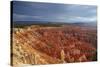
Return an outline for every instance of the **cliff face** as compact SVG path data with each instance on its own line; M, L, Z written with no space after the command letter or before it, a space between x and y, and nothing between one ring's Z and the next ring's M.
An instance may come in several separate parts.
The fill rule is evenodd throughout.
M86 30L76 27L72 28L74 27L67 26L69 27L42 27L34 28L36 27L20 28L14 28L13 30L13 34L12 41L13 39L12 46L12 63L13 65L24 64L50 64L65 63L78 62L93 61L94 57L96 57L96 48L92 45L96 45L96 31L92 30L84 29Z
M32 31L27 30L19 29L21 30L18 30L14 31L13 35L13 39L12 52L12 63L13 65L28 64L47 64L51 63L52 64L56 63L60 63L60 60L59 59L55 59L50 56L46 54L41 52L38 50L34 48L33 47L34 44L39 43L41 44L42 42L39 41L36 37L34 33L32 34L30 32ZM34 32L34 29L33 31Z

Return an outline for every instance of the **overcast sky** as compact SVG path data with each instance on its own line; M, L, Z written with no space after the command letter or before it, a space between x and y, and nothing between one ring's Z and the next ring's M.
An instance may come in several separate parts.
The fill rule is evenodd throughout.
M78 5L72 4L74 5L70 4L58 4L44 3L28 2L17 1L13 1L13 14L12 12L13 16L13 21L42 21L57 22L96 22L97 18L96 16L97 8L96 6L82 5Z

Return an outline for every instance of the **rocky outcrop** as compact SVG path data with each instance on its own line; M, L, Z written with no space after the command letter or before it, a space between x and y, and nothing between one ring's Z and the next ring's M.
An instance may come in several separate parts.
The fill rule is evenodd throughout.
M12 30L14 30L13 33L13 37L12 41L13 39L12 46L12 63L13 65L24 64L49 64L62 63L66 63L79 62L92 61L94 56L95 56L96 50L96 49L93 45L94 43L93 38L96 38L96 33L94 31L90 30L88 32L88 28L87 30L80 29L82 28L76 28L75 30L75 27L73 28L69 26L68 28L66 27L37 27L37 28L30 26L32 27L24 28L16 28ZM92 39L89 37L93 37Z

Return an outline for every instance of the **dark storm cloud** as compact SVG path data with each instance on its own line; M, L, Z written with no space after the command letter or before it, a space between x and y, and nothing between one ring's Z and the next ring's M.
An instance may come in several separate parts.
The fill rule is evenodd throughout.
M96 22L96 11L97 7L95 6L84 5L80 5L64 4L55 4L45 3L29 2L17 1L13 1L13 20L16 21L48 21L63 22Z

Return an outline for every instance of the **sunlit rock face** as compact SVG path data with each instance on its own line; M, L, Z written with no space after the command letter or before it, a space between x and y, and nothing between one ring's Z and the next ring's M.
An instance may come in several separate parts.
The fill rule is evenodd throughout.
M12 36L13 34L12 41L12 58L13 62L12 63L13 65L22 64L49 64L66 63L79 62L94 61L96 57L96 46L95 48L96 42L96 30L88 29L88 28L84 30L84 29L81 28L76 26L76 27L71 26L57 27L45 27L33 26L29 26L31 27L23 28L17 28L13 29L13 31Z

